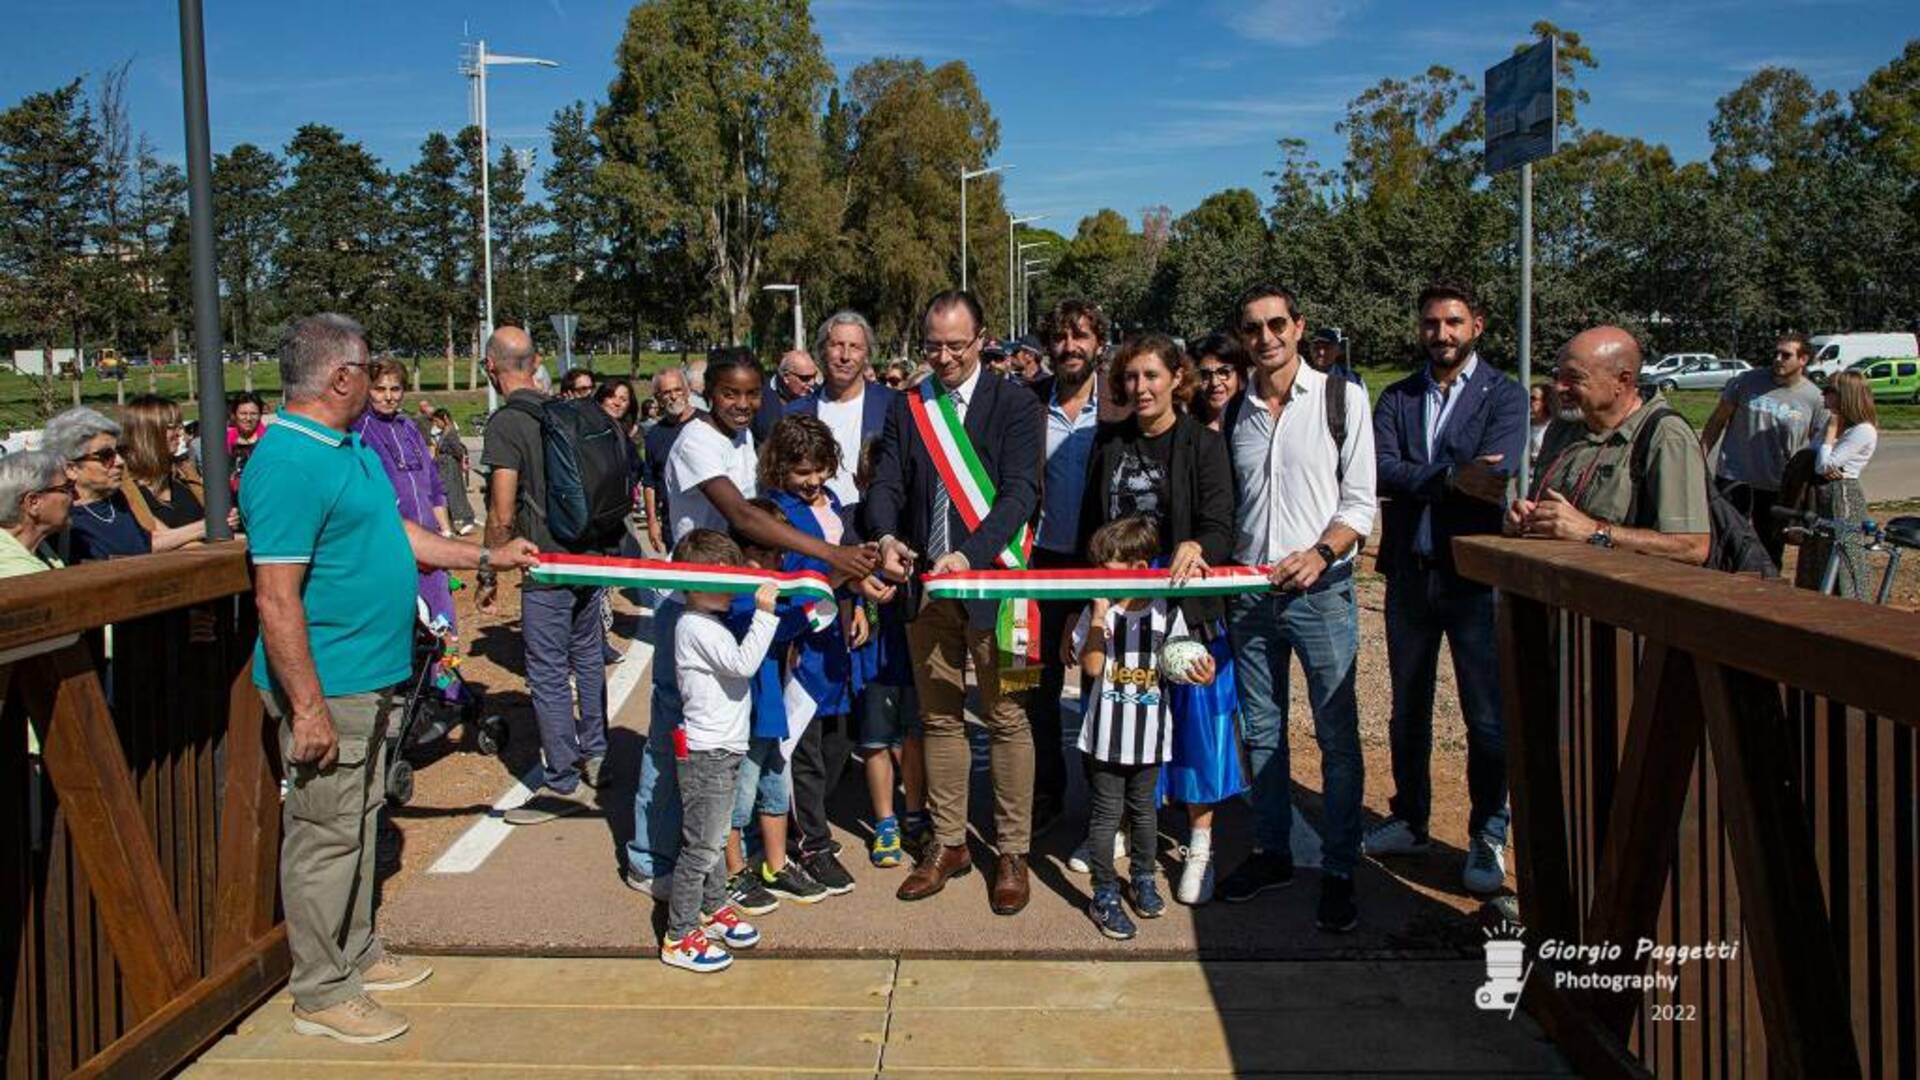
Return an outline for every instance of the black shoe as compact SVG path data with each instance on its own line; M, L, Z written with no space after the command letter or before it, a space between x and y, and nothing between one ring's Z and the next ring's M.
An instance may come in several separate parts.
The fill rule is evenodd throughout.
M777 873L770 873L764 862L760 868L761 882L770 894L804 905L810 905L824 900L828 895L827 890L812 878L798 862L788 860Z
M800 863L810 877L825 889L829 895L843 895L852 891L856 885L851 875L830 851L823 851L801 857Z
M1336 933L1344 933L1352 930L1358 925L1358 913L1354 898L1355 888L1352 878L1329 873L1322 876L1322 888L1317 911L1317 925L1321 930Z
M762 884L757 873L750 869L746 869L730 878L727 888L729 902L741 913L754 916L764 915L778 909L780 900Z
M1220 884L1217 894L1221 900L1231 903L1242 903L1250 900L1264 892L1289 886L1293 883L1294 867L1290 853L1256 852L1250 855Z

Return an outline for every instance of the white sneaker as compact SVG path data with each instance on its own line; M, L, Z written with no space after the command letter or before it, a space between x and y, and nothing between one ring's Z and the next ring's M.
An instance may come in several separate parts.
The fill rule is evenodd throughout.
M645 894L657 900L666 901L670 899L672 883L670 874L650 878L639 875L630 869L623 872L623 880L628 888Z
M1091 872L1089 837L1081 842L1070 855L1067 864L1069 870L1079 874L1087 874ZM1116 832L1113 843L1114 859L1116 866L1126 858L1128 849L1125 832Z
M1504 844L1480 834L1472 839L1462 877L1463 885L1469 892L1482 895L1498 893L1503 889L1505 882Z
M1186 850L1181 874L1176 891L1176 900L1183 905L1194 906L1204 905L1212 899L1215 885L1215 873L1210 846L1189 846Z
M1363 838L1363 851L1369 855L1392 855L1424 853L1430 849L1431 843L1428 838L1415 833L1407 822L1396 817L1392 817L1369 829Z

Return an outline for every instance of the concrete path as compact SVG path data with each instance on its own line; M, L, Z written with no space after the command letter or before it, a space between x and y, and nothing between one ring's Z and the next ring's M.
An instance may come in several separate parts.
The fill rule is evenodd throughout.
M903 959L817 960L745 959L717 977L678 972L648 959L440 958L433 979L385 999L412 1019L413 1031L384 1045L358 1047L292 1033L284 994L265 1004L185 1074L194 1078L568 1075L918 1077L973 1075L1051 1077L1341 1074L1497 1077L1573 1074L1527 1016L1475 1010L1470 1000L1485 971L1473 961L1163 962L1128 963Z
M1881 437L1874 457L1863 474L1862 481L1869 499L1876 502L1897 500L1920 499L1920 432L1888 432Z

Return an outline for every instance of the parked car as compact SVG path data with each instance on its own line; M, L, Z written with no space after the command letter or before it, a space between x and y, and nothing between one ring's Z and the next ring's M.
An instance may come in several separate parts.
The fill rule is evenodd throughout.
M1920 405L1920 358L1877 358L1857 363L1851 370L1859 371L1865 378L1871 394L1876 401L1903 401Z
M1688 364L1699 362L1712 361L1718 359L1714 354L1704 352L1669 353L1652 362L1643 364L1640 375L1640 382L1657 382L1659 376L1676 373Z
M1912 357L1920 354L1920 342L1913 333L1846 333L1815 336L1809 341L1814 352L1806 370L1808 376L1818 383L1824 383L1833 374L1850 368L1865 360Z
M1650 377L1643 369L1639 382L1643 396L1654 390L1664 393L1670 393L1676 390L1721 390L1729 381L1752 368L1746 362L1735 359L1712 359L1691 362L1674 371Z

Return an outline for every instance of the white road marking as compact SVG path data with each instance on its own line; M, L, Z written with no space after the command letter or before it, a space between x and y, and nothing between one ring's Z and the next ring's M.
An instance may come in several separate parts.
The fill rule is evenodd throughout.
M537 764L494 802L488 814L469 827L428 869L428 874L460 874L475 871L501 845L514 828L503 820L505 812L524 804L541 783L542 768ZM635 640L609 676L607 684L609 719L618 716L650 667L654 649L650 642Z

